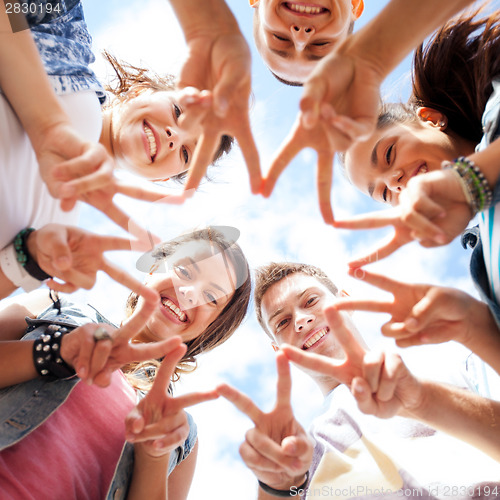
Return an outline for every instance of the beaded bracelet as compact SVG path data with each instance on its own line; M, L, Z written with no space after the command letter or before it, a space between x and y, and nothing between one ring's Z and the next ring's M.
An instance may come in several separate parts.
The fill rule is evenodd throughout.
M29 236L34 230L34 228L27 228L20 231L16 236L14 240L14 247L16 251L18 261L24 268L29 275L40 281L43 281L52 277L43 271L29 253L27 245L27 240Z
M486 210L491 206L493 199L493 193L486 178L477 165L469 159L464 157L459 157L453 162L446 161L442 163L442 169L453 169L459 175L466 199L470 206L472 211L473 217L479 212Z
M42 377L55 379L60 378L67 378L75 375L75 370L68 365L62 358L60 354L60 348L62 339L65 334L69 333L70 329L59 325L51 324L44 327L44 331L40 338L36 339L33 346L33 358L35 367L37 371Z
M264 483L259 480L258 483L261 489L267 493L274 496L283 497L292 497L297 496L298 492L304 489L308 483L309 477L309 471L307 471L305 475L305 481L298 487L292 487L287 490L281 490L275 489Z

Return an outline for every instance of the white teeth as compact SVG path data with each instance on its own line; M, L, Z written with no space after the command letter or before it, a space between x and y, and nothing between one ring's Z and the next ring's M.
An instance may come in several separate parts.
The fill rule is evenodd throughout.
M157 148L156 141L153 133L150 127L144 122L143 125L144 130L149 143L150 155L152 159L156 154L157 150Z
M320 7L306 6L298 4L290 3L290 2L286 5L292 10L300 13L313 14L320 14L322 10Z
M327 334L327 329L323 328L314 335L306 342L305 343L304 342L303 349L308 349L322 338Z
M426 165L422 165L424 166L420 167L417 173L417 175L424 173L427 173L428 171L428 167Z
M162 305L175 315L180 321L185 322L187 319L187 315L171 301L170 300L166 298L162 298Z

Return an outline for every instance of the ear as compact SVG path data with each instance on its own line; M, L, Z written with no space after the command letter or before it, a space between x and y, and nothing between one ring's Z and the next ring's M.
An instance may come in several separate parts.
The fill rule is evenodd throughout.
M342 289L340 292L339 297L343 298L344 297L350 297L350 296L346 291ZM354 313L354 310L346 310L346 311L351 317Z
M275 342L271 342L271 345L273 349L275 352L279 351L279 347Z
M354 20L356 20L360 17L364 10L364 1L362 0L352 0L352 9Z
M439 111L429 107L420 107L417 111L417 115L422 122L428 123L435 127L445 130L448 124L448 119L444 114Z
M258 7L259 1L261 0L249 0L249 3L252 8L254 8Z

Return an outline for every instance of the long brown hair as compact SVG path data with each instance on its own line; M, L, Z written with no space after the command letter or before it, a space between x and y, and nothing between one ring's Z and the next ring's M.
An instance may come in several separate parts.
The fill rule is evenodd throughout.
M484 9L482 7L450 21L436 32L426 44L422 44L415 52L413 62L412 86L413 94L410 102L418 106L432 107L448 117L448 127L459 136L478 143L482 136L481 118L488 99L492 91L491 80L500 74L500 9L487 16L476 18Z
M243 320L247 311L251 293L251 278L248 263L239 245L225 237L220 231L212 227L208 227L185 235L170 242L163 243L156 248L153 255L157 262L161 262L171 255L183 244L192 241L206 241L215 246L217 252L222 252L224 257L228 259L234 269L236 276L235 291L231 299L218 316L198 337L186 342L187 351L177 365L173 379L177 380L181 373L190 372L196 370L196 356L200 354L211 350L228 340ZM144 390L148 388L154 379L155 372L160 363L154 360L150 362L129 365L123 369L133 386ZM126 308L126 317L130 316L137 305L138 297L133 291L127 299ZM142 375L136 376L140 371Z
M102 55L111 66L114 72L114 79L104 88L115 97L110 103L104 105L104 108L122 104L135 97L141 92L146 90L161 91L175 91L175 77L169 74L161 76L151 70L129 64L119 60L105 50ZM233 138L224 134L221 138L219 146L213 157L213 163L220 159L223 155L229 153L234 142ZM181 181L187 176L187 172L183 172L170 178L174 180Z

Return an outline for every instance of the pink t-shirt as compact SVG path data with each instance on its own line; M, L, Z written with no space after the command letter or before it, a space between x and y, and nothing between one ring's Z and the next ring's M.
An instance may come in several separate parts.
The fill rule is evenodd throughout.
M136 399L134 391L126 381L121 371L113 373L112 383L105 389L79 382L68 397L67 401L40 426L21 441L0 453L0 497L4 500L10 499L21 500L60 500L83 499L94 500L105 498L124 444L124 419L135 404Z

